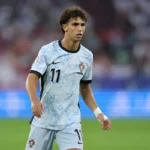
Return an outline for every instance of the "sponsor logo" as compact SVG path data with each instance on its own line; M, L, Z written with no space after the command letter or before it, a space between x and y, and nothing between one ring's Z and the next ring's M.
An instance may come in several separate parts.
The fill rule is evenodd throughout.
M52 64L57 64L61 62L59 62L52 62Z

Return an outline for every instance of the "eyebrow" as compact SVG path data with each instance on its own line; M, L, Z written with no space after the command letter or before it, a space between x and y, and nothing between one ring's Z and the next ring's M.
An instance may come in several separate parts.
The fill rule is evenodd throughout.
M81 23L75 22L71 24L76 25L82 24L80 25L84 26L85 24L86 23Z

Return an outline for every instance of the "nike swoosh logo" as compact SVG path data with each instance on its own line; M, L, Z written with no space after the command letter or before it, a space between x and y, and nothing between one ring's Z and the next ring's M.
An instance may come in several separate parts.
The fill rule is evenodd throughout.
M83 75L83 73L79 72L75 72L78 74Z
M52 62L52 64L57 64L61 62L59 62Z
M83 143L78 141L78 144L83 144Z

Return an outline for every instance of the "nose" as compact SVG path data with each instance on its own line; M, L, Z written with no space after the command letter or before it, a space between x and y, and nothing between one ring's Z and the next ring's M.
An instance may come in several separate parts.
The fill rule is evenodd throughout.
M80 31L84 30L83 29L83 28L80 24L78 27L79 32Z

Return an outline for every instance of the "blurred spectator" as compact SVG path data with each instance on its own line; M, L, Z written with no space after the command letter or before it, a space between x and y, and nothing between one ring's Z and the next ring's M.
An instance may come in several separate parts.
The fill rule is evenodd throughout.
M106 28L99 28L95 19L91 12L84 37L82 43L94 53L93 74L93 87L105 89L127 89L150 88L150 22L150 2L146 0L113 0L112 2L108 1L108 7L113 4L114 10L113 8L114 17L112 25L106 26ZM29 71L30 67L42 45L46 44L53 40L62 39L62 34L58 22L58 20L60 13L65 7L76 4L80 4L80 1L72 0L71 1L65 0L33 0L31 1L27 0L13 1L5 0L5 2L0 1L0 67L1 71L0 76L0 89L24 89L26 77ZM97 8L101 5L100 1L97 1ZM106 11L103 14L103 18L105 18ZM103 20L98 21L104 24ZM85 6L91 3L84 4ZM109 15L107 13L107 20Z

